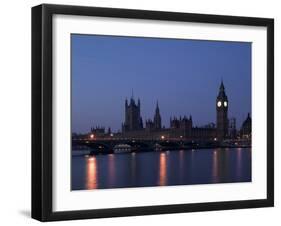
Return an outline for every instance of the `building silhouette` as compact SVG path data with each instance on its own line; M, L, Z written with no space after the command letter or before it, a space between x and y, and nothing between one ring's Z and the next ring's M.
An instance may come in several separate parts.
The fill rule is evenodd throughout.
M131 139L131 138L146 139L181 139L193 141L197 140L200 141L223 141L229 139L237 139L237 137L251 139L251 119L249 113L247 118L243 123L241 130L237 133L236 126L236 118L228 118L228 111L229 103L223 81L221 82L216 100L216 123L209 122L209 124L199 127L194 125L192 116L177 116L170 117L170 124L168 128L163 127L161 113L159 104L157 100L153 119L147 119L144 127L141 115L141 103L139 98L137 104L132 94L129 103L127 99L125 101L125 119L122 125L122 132L115 133L113 137ZM98 135L104 137L109 135L113 136L110 127L106 134L105 128L101 127L91 128L92 133L100 134Z
M95 127L91 127L91 133L96 134L98 136L105 134L105 127L97 126Z
M218 95L216 101L217 122L216 127L217 125L217 139L220 140L224 140L226 137L227 139L228 131L228 100L227 95L226 95L224 86L223 81L222 81L220 86Z
M250 139L252 134L252 120L250 116L250 113L248 113L247 117L243 123L240 130L240 137L243 138Z
M128 105L128 101L126 98L125 105L125 121L122 126L122 132L136 131L144 129L143 128L143 124L140 112L140 99L138 99L138 103L136 104L134 99L133 94L131 98L130 97L130 102Z
M161 118L160 112L159 108L158 101L157 102L154 118L154 123L153 121L154 125L154 129L158 130L162 129Z
M236 122L236 118L230 118L229 121L228 125L229 125L228 131L228 135L230 139L235 139L237 136Z
M181 138L195 140L217 140L221 141L229 137L228 116L228 99L226 94L224 85L222 80L219 88L219 92L216 101L216 107L217 121L215 127L213 123L209 123L208 125L200 127L194 127L193 125L192 116L182 116L170 118L170 128L163 128L161 118L160 109L158 101L157 102L153 120L149 119L145 121L145 128L143 128L142 121L140 106L140 101L138 98L138 104L135 104L135 101L132 95L129 105L127 99L125 101L125 121L122 125L122 130L123 134L127 137L133 137L146 138L150 137L157 138L161 137L174 138Z

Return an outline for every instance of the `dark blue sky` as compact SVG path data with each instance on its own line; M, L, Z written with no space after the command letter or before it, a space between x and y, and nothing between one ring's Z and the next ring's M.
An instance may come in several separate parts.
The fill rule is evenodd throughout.
M106 127L110 126L115 131L121 129L121 124L124 120L124 107L125 97L130 98L133 90L135 98L141 98L141 114L144 121L149 118L153 118L157 99L158 100L163 123L168 128L170 116L192 115L194 124L198 126L204 125L210 122L216 122L216 108L215 102L221 80L223 80L229 101L229 117L237 118L237 127L240 128L242 122L251 110L251 43L211 41L167 39L90 35L79 35L73 34L71 38L72 58L72 132L89 132L91 126L99 125Z

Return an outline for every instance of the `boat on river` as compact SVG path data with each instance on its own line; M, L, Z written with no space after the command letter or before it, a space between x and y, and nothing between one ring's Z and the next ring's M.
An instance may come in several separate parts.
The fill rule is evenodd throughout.
M113 149L114 153L127 153L132 151L132 149L131 145L125 144L118 144L116 145L115 145Z

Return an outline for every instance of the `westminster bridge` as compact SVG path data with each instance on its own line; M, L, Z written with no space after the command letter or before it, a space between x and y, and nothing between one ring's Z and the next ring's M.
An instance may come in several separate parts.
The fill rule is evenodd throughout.
M193 149L216 148L229 148L250 147L251 145L250 141L242 139L236 140L226 140L222 142L212 140L202 141L195 141L175 138L173 139L166 139L163 137L159 139L148 139L116 138L106 138L84 139L72 139L72 147L78 147L76 148L82 147L90 149L102 153L111 153L118 146L126 145L130 147L131 151L151 151L157 149L162 150L166 150Z

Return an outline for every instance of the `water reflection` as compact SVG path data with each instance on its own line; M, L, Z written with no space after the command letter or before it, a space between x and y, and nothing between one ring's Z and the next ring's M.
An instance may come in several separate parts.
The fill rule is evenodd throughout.
M136 182L136 153L134 152L132 153L131 154L131 176L132 184L135 184Z
M239 148L238 147L237 154L237 162L236 166L237 164L236 173L238 178L242 177L241 176L242 170L242 161L241 163L242 159L242 155L241 150L243 149Z
M110 186L114 185L115 181L115 155L113 154L109 154L108 157L108 182Z
M212 183L218 183L223 181L227 182L229 180L230 174L229 168L230 166L233 162L230 163L229 160L229 149L225 148L227 149L215 149L213 153L212 162L213 165L212 170ZM234 158L232 161L235 160Z
M212 180L215 184L216 183L219 181L219 173L218 158L218 152L216 149L213 153L213 157L212 162L213 160L212 175Z
M159 159L160 159L159 168L159 185L162 186L166 185L167 179L167 161L166 157L167 159L166 153L161 153Z
M219 156L219 165L220 167L219 172L220 176L220 180L226 181L230 180L228 179L229 177L229 172L230 174L229 169L230 164L229 161L229 148L224 149L220 149Z
M179 153L179 178L181 183L182 183L184 175L184 150L180 150Z
M97 177L97 162L96 157L93 156L86 159L87 163L86 172L86 188L89 189L94 189L98 188Z
M93 156L86 158L83 156L72 156L72 190L91 189L118 188L129 187L158 186L177 185L219 183L240 182L251 182L251 149L223 149L219 149L199 150L171 150L168 152L152 152L134 153L114 154Z

